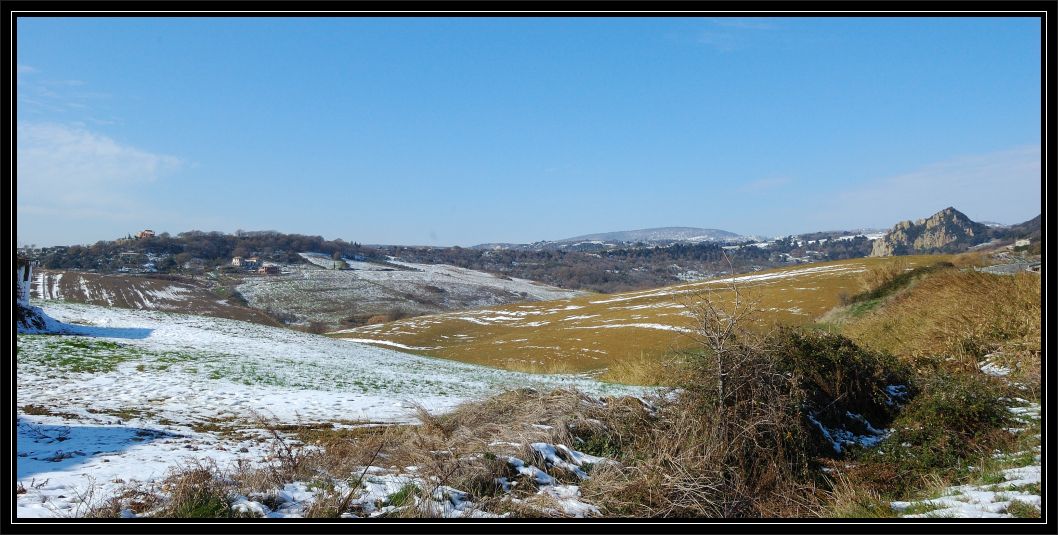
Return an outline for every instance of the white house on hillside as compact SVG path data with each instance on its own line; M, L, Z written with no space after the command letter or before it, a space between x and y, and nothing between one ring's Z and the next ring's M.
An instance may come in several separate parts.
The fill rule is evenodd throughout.
M240 256L236 256L232 258L232 265L236 267L240 267L246 269L254 269L260 265L260 258L255 256L255 257L244 258Z

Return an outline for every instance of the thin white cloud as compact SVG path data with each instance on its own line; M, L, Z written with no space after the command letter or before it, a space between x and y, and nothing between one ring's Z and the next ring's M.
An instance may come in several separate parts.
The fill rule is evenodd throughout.
M776 29L776 25L763 19L723 18L715 18L708 21L709 27L699 32L697 36L697 42L721 52L730 52L741 49L748 43L751 36L760 32Z
M714 31L708 30L700 33L698 37L698 42L721 52L729 52L737 49L740 45L740 41L732 33L723 31Z
M53 87L79 87L87 84L83 80L69 79L63 80L52 80L42 81L41 85Z
M58 113L76 115L92 112L94 108L111 98L109 93L90 90L86 81L77 79L51 79L38 74L40 70L26 65L19 65L19 76L17 82L17 103L20 113L26 112L49 115ZM21 76L25 74L34 76Z
M745 193L760 193L774 190L783 187L791 182L791 178L786 176L780 176L776 177L768 177L749 182L740 187L738 191Z
M771 30L776 28L775 24L764 19L722 18L711 19L712 24L716 26L739 29L750 30Z
M926 217L948 206L952 206L968 215L971 219L1018 223L1039 214L1042 210L1041 171L1043 165L1040 145L1028 145L985 154L967 155L931 164L903 174L868 181L856 187L828 196L816 219L846 226L853 225L889 226L899 221Z
M16 180L19 209L25 209L38 214L62 212L71 215L81 214L87 218L104 215L119 216L121 211L134 210L137 205L134 194L138 186L151 182L181 166L181 160L173 156L154 153L121 143L109 137L78 126L49 123L20 123L17 128L17 169Z

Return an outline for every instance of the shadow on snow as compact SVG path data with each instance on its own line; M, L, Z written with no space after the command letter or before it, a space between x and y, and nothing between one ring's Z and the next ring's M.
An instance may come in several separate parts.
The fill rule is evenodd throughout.
M63 323L63 334L92 337L111 338L138 339L144 339L150 336L154 329L147 328L123 327L107 327L87 326Z
M68 426L40 424L18 417L17 451L17 477L19 481L28 480L38 474L69 469L98 458L118 454L131 447L157 440L180 436L168 432L149 429L117 426Z

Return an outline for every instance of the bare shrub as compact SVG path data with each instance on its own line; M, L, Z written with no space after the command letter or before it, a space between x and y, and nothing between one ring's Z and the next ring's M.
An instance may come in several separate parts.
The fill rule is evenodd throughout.
M743 386L739 369L745 366L762 365L757 357L764 352L761 337L747 327L754 321L760 300L747 294L733 279L727 287L727 300L709 286L684 300L683 305L693 316L693 330L686 335L694 340L700 349L691 353L692 357L689 361L693 380L685 386L696 391L715 390L715 401L727 403L729 397L738 394Z
M366 321L365 325L373 325L387 322L392 321L391 317L387 314L378 314L369 317Z
M608 514L659 517L746 517L806 515L818 508L818 493L812 477L812 455L818 447L801 411L807 399L800 382L782 368L755 322L756 300L733 282L723 294L706 289L683 304L694 315L695 329L690 335L701 349L690 353L680 393L659 401L655 411L631 426L636 430L631 440L621 440L618 457L625 467L599 467L584 485L584 495L603 504Z
M313 334L326 334L330 330L328 325L324 322L318 321L310 321L307 325L295 327L297 330L308 333Z
M418 312L401 307L394 307L382 313L368 316L365 321L365 325L371 325L390 322L414 317L422 315L422 312Z
M223 518L232 516L229 500L230 488L226 483L226 479L213 461L196 461L184 467L172 471L172 475L162 484L162 490L168 493L169 499L165 506L156 516L175 518Z
M292 324L300 320L297 315L285 310L280 309L273 307L268 307L263 311L269 316L283 324Z

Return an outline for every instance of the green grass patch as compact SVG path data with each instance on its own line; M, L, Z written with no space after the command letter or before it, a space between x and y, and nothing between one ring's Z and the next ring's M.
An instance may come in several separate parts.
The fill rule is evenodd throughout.
M36 360L36 363L64 371L78 373L96 373L113 371L121 363L140 358L142 354L141 350L135 347L98 339L58 337L45 343L44 351L36 352L24 352L28 360Z
M1039 507L1015 499L1006 509L1006 512L1017 518L1041 518L1041 511Z
M983 473L980 477L980 482L985 485L995 485L1000 484L1006 481L1006 479L1001 471L990 471L989 472Z
M858 318L875 309L884 301L880 298L873 298L860 301L854 303L849 306L846 312L850 318Z
M88 337L43 335L19 335L17 341L17 358L20 366L39 367L57 372L56 379L66 373L106 373L115 371L122 363L137 362L135 369L140 372L156 371L165 371L173 364L199 360L210 356L186 352L166 351L154 351L141 346Z
M927 514L942 508L942 506L929 502L924 501L922 502L917 502L913 503L906 509L900 513L903 516L910 515Z
M407 483L396 492L390 495L386 499L386 504L398 507L402 507L413 504L415 496L417 496L420 491L417 485L409 483Z

